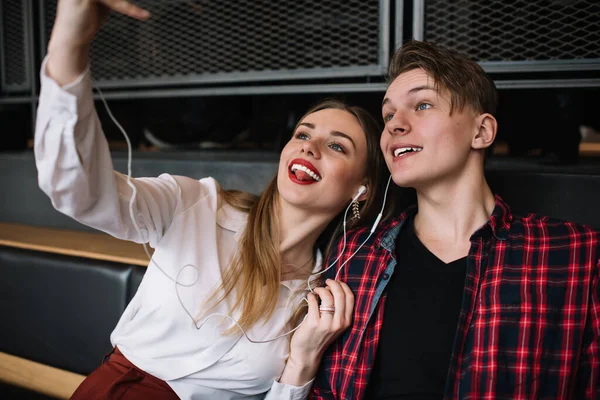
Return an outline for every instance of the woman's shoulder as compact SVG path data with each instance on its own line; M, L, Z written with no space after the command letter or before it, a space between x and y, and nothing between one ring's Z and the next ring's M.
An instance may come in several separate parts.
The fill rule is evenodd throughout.
M165 186L170 186L179 193L178 195L184 203L194 203L206 197L211 197L218 198L220 189L219 183L212 177L208 177L200 179L196 179L188 176L174 175L168 173L164 173L158 176L158 180L164 182Z
M163 174L158 178L173 181L179 189L180 200L182 211L194 208L201 208L216 214L217 223L224 228L236 231L246 223L248 213L244 211L232 204L232 196L228 191L224 190L216 179L212 177L207 177L200 179L195 179L190 177L166 174Z
M152 187L155 196L162 197L167 201L174 202L172 206L175 210L175 214L182 214L192 209L203 208L207 208L215 212L220 208L220 185L214 178L210 177L199 179L186 176L174 175L168 173L164 173L155 178L135 178L138 180L143 181L147 180Z

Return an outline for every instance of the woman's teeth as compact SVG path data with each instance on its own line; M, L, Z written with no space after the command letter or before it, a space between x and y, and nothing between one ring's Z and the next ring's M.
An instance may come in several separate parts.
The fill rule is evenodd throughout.
M312 179L316 181L320 181L322 178L314 172L306 167L306 166L299 164L293 164L291 167L291 171L294 173L298 170L302 171L309 175Z

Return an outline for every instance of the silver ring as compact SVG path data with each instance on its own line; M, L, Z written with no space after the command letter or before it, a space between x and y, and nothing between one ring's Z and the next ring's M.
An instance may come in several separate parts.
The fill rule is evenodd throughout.
M321 305L320 307L319 305L319 311L323 313L332 313L332 315L335 311L335 307L333 306L325 306Z

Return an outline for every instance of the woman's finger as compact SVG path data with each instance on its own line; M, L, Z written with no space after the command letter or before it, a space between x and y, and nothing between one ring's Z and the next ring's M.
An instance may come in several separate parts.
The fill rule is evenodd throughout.
M112 10L131 17L140 20L145 20L149 18L150 14L148 11L125 0L99 0L99 2Z
M320 287L314 289L314 291L319 297L321 299L320 306L324 308L327 307L333 307L334 309L333 311L320 311L320 316L322 317L326 316L333 317L335 313L335 309L336 304L333 296L328 288Z
M319 308L318 301L316 297L313 293L308 293L307 297L308 309L307 317L308 319L317 320L319 319Z
M334 307L335 305L335 301L333 296L329 288L323 287L318 287L314 289L315 294L316 293L320 299L320 305L326 307Z
M339 326L344 326L345 312L346 306L345 293L341 286L339 282L334 280L328 279L326 282L326 284L332 294L334 298L334 302L336 307L335 314L335 323Z

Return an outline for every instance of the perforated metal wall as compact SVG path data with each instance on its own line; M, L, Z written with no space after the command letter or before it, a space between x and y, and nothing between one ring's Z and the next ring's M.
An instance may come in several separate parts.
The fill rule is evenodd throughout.
M1 0L0 6L0 90L8 92L19 91L24 91L30 88L30 68L29 45L30 39L28 31L31 22L30 20L29 5L26 0Z
M231 1L221 0L175 1L144 0L135 2L153 14L151 20L141 23L114 13L94 43L92 64L94 77L100 86L149 85L188 83L339 77L382 74L387 67L389 35L389 0L261 0ZM56 1L47 1L45 5L45 33L49 34L54 18Z
M434 41L464 52L480 62L487 70L510 71L600 69L600 2L596 0L500 0L483 1L463 0L456 1L439 0L415 0L415 22L418 32L420 23L424 40Z

